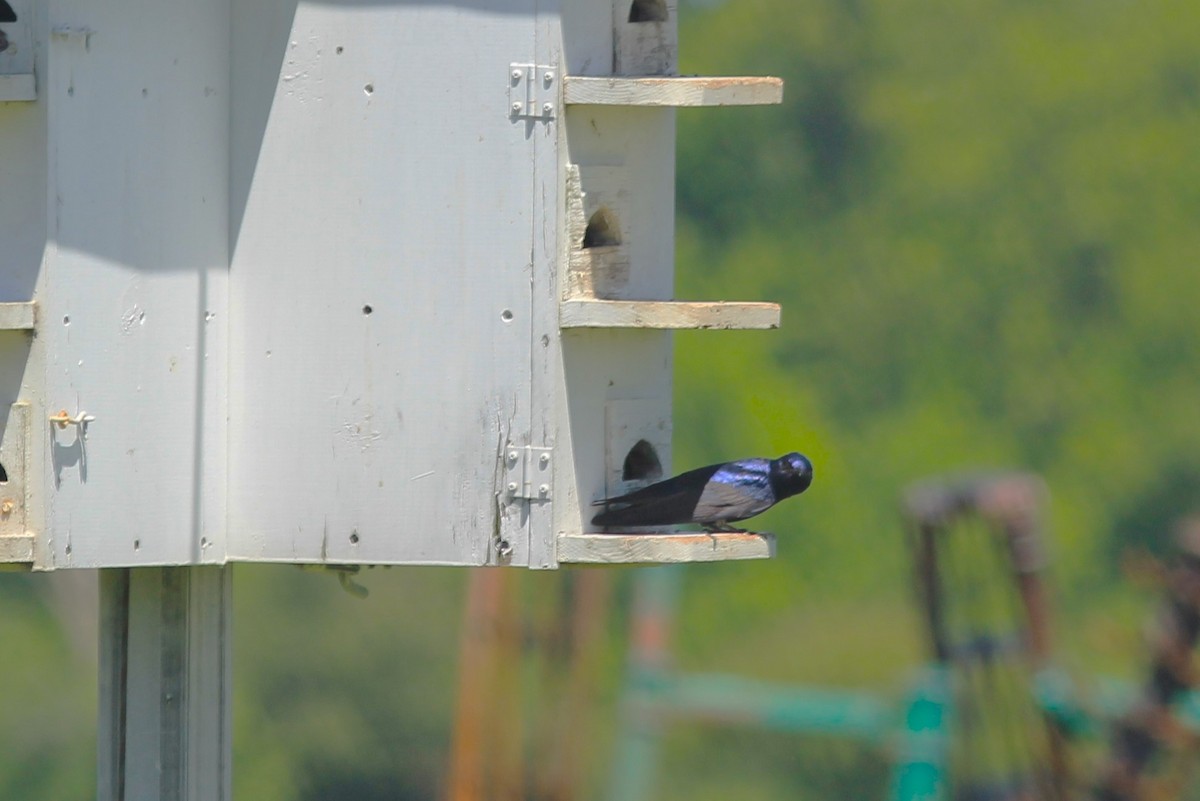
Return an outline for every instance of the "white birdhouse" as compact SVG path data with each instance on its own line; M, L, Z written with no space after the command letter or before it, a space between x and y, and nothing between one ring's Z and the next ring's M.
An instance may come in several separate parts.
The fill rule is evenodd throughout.
M674 107L778 103L783 89L777 78L678 77L675 0L417 0L354 4L342 2L7 0L17 20L0 23L7 44L0 61L0 559L41 569L258 562L556 566L569 562L679 561L767 556L771 543L753 535L600 534L590 523L593 501L670 472L672 329L775 328L780 314L774 303L679 302L673 292Z

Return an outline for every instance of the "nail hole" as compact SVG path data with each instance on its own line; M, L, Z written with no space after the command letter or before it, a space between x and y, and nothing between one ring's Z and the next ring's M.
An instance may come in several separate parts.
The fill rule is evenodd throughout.
M582 243L582 248L613 246L621 244L620 232L614 215L607 208L601 208L594 213L589 220L585 231Z
M344 51L344 47L342 46L337 46L335 52L339 55L343 53Z
M372 83L369 83L364 86L364 91L367 95L371 95L374 91L374 87Z
M668 18L668 10L665 0L633 0L630 10L628 21L632 23L649 22L665 22Z
M353 544L357 544L360 538L356 531L351 533L349 537L349 541Z
M209 542L206 537L201 537L200 542L200 548L208 548Z
M68 556L72 555L71 554L73 549L71 544L69 542L65 547L65 554Z
M504 309L501 314L501 318L505 323L513 321L514 316L512 311L508 309Z
M373 311L373 307L369 305L364 305L362 308L362 313L365 315L370 315Z
M69 315L65 315L63 318L63 322L64 326L69 326L71 321Z
M140 539L135 539L133 543L133 547L135 551L141 550L140 549Z
M622 480L626 481L645 480L654 480L660 478L663 473L661 463L653 446L644 439L638 441L629 452L625 458L622 471Z

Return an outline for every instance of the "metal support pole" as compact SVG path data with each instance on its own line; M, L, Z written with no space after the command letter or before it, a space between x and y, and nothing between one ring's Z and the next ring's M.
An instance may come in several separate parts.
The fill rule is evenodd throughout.
M608 794L609 801L637 801L651 797L665 722L660 695L670 676L670 636L675 608L682 586L684 566L679 565L638 570L635 577L629 673L623 699L613 767Z
M100 609L100 670L97 780L99 801L228 801L231 797L231 567L126 568L101 570Z

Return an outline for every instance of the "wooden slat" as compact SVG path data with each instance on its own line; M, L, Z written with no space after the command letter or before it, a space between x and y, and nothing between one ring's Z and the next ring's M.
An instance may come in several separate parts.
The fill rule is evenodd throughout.
M589 534L563 535L558 538L558 562L564 563L636 564L641 563L678 563L772 558L775 553L775 537L771 534L737 533L618 534Z
M35 326L35 302L5 302L0 304L0 330L32 330Z
M782 103L783 83L781 78L756 76L717 77L592 77L566 76L564 86L564 103L569 104L683 107L765 105Z
M565 328L633 328L656 329L774 329L779 327L781 312L779 304L762 302L728 302L636 301L576 299L562 302L560 309L560 327Z
M25 534L24 535L6 536L0 537L0 565L14 563L32 563L34 559L34 534Z
M35 101L37 96L35 78L33 74L0 74L0 102L19 101Z

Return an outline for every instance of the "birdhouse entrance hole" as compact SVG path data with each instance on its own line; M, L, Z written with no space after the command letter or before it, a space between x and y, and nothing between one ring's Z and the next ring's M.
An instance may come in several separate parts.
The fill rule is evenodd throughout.
M587 248L614 246L621 244L620 232L613 214L607 208L601 208L590 217L583 236L582 247Z
M8 476L6 471L2 463L0 463L0 485L8 483Z
M628 19L629 23L650 22L665 22L668 18L668 12L665 0L634 0L631 6Z
M663 473L661 463L653 446L644 439L638 441L629 452L624 460L622 474L622 481L656 480L661 477Z

